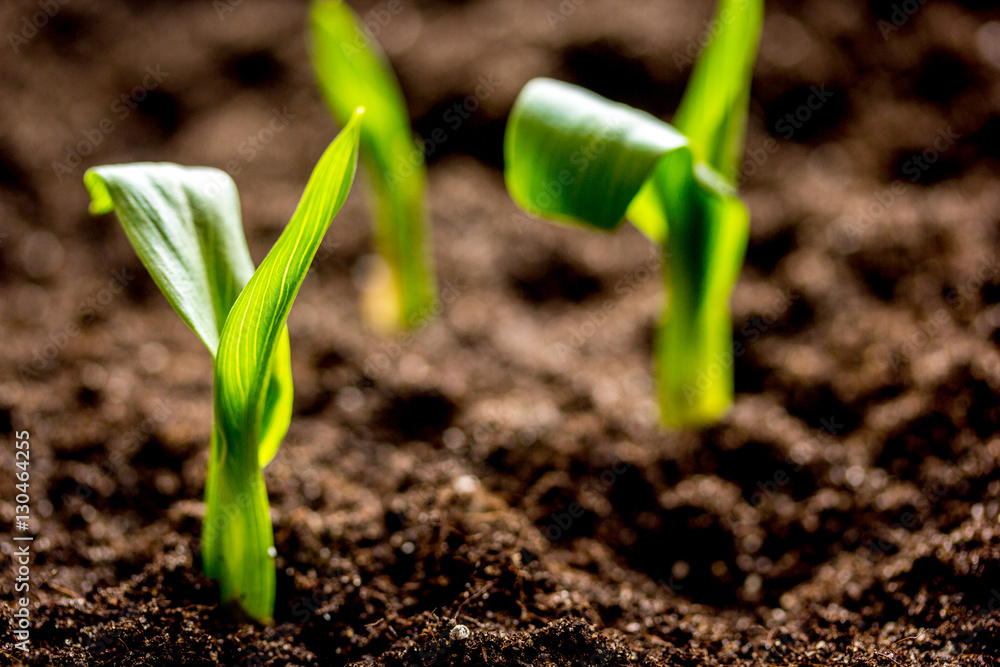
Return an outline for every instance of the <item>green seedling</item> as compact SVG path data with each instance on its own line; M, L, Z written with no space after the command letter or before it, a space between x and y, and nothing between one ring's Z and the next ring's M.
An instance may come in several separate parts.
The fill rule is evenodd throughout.
M287 316L323 236L346 198L356 171L362 109L358 110L318 161L290 222L255 272L243 231L237 189L231 178L220 170L154 163L101 166L87 171L84 178L92 200L91 212L98 215L115 211L135 251L170 304L207 347L214 360L214 417L205 495L206 507L202 538L202 560L206 574L219 582L223 603L237 602L250 616L267 623L272 619L275 596L275 553L269 505L261 469L274 457L291 421L293 394Z
M322 93L337 120L345 123L358 105L368 110L361 134L361 156L375 194L375 246L384 262L376 266L363 295L362 312L369 324L382 333L392 333L414 327L437 311L437 290L429 248L429 236L425 229L425 195L426 173L422 151L416 146L409 122L408 110L397 80L384 54L376 42L366 35L353 11L340 0L315 0L311 7L312 58Z
M547 79L529 81L517 99L509 119L505 139L505 179L511 195L520 206L532 214L602 230L617 229L625 217L663 249L667 304L656 343L656 364L661 418L667 426L694 427L718 419L731 405L733 393L732 327L728 301L741 267L749 232L749 214L737 195L736 183L743 152L752 72L763 14L763 0L721 0L715 15L714 34L696 63L672 126L647 113L608 100L582 88Z

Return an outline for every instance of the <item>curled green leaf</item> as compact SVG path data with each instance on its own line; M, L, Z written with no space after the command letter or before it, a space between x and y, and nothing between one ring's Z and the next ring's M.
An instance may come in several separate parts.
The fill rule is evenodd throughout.
M748 218L732 187L705 165L696 166L689 141L669 125L648 114L607 100L585 89L540 78L529 83L518 98L507 127L505 173L509 191L521 207L534 214L604 230L615 230L627 216L652 239L662 244L667 258L664 274L669 299L657 345L658 376L662 419L669 425L690 426L715 420L731 404L731 327L727 302L741 263L748 230Z
M510 115L505 138L505 180L512 197L524 210L551 219L574 223L604 231L616 229L626 217L663 248L667 303L656 347L658 389L662 420L669 425L687 427L711 422L725 412L732 402L734 357L728 300L743 261L749 230L749 215L737 195L734 181L743 147L751 73L762 16L761 0L722 0L716 14L714 36L697 63L674 126L578 87L548 79L533 79L521 92Z

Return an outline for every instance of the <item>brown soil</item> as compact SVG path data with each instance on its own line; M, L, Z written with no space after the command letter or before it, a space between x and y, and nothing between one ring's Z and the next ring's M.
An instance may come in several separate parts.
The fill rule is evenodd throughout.
M226 167L240 185L251 248L258 261L283 228L315 160L336 131L313 86L303 40L304 2L66 2L16 54L5 36L0 79L0 238L2 519L13 522L13 431L30 431L34 534L32 651L27 659L11 644L15 573L9 535L2 536L0 662L39 665L847 665L1000 665L1000 476L997 425L1000 384L1000 196L994 176L1000 151L999 2L771 1L755 84L744 192L754 214L748 261L733 298L738 398L722 423L699 433L663 433L654 423L649 350L663 294L654 253L634 229L606 238L524 219L506 196L498 168L505 114L526 79L544 74L567 79L668 117L682 93L690 38L705 28L710 2L595 0L562 3L531 0L405 0L379 36L397 67L419 132L443 128L449 140L430 148L430 202L445 305L440 319L398 343L378 340L358 323L356 277L370 248L363 188L356 188L323 248L290 319L297 390L295 421L280 454L267 470L280 566L276 625L262 628L218 609L216 587L199 574L198 539L211 412L209 357L158 293L112 217L88 218L81 178L86 165L152 159ZM19 33L40 3L24 0L0 6L2 34ZM99 144L61 180L53 164L95 136ZM288 121L266 146L245 143L267 126L274 112ZM478 88L482 97L458 128L450 109ZM157 66L161 81L139 102L128 97ZM925 170L912 160L937 142L941 153ZM893 5L919 7L904 23ZM456 622L472 630L467 639L450 636ZM797 129L783 118L809 115Z

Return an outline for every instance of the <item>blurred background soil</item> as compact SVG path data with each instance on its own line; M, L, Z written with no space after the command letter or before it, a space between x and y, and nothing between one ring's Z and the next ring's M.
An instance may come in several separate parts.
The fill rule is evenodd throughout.
M440 319L400 341L380 340L362 328L357 293L371 249L363 178L330 231L290 318L297 396L294 422L282 450L266 472L276 531L279 577L276 625L264 629L219 611L216 588L199 574L198 542L211 412L210 357L160 296L112 216L89 218L82 175L88 165L161 159L226 169L239 185L252 254L259 262L286 223L315 161L337 131L315 89L304 40L306 3L269 1L8 0L0 8L0 351L0 518L13 522L13 431L30 431L34 533L32 664L41 665L993 665L1000 664L1000 439L996 436L1000 385L1000 188L1000 2L771 0L754 85L743 188L754 217L747 262L733 297L738 400L723 422L702 432L664 433L655 426L650 346L663 299L658 256L634 228L607 237L527 219L503 189L501 143L507 112L526 80L545 75L571 81L670 119L707 26L712 3L675 0L412 0L353 2L396 67L418 132L429 139L430 208L444 306ZM0 539L0 604L9 619L14 596L13 541ZM7 620L0 628L2 662L20 662ZM456 622L472 630L469 639L451 638Z

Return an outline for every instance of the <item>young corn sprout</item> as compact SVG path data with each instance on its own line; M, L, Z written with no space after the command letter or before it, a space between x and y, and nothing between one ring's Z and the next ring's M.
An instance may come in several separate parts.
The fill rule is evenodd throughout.
M728 299L740 271L748 237L749 215L736 190L748 112L750 82L763 14L763 0L721 0L716 11L713 36L696 63L672 126L644 112L608 100L582 88L547 79L534 79L521 91L509 118L505 139L505 180L513 199L529 213L603 230L617 229L625 217L663 248L667 302L655 348L661 420L668 426L693 427L714 421L730 407L733 394L732 330Z
M375 246L384 263L376 264L362 298L362 313L371 326L382 333L392 333L414 327L437 311L437 290L425 224L424 198L426 175L422 151L416 146L410 127L408 111L398 83L384 54L376 42L364 32L352 10L340 0L315 0L311 7L312 58L322 93L334 115L343 124L358 105L368 110L361 132L361 156L376 195Z
M243 232L237 187L225 172L160 163L144 163L103 166L88 170L84 178L92 200L91 212L97 215L115 211L136 253L173 308L209 349L214 361L214 417L205 495L206 507L202 539L202 557L205 574L219 582L223 603L236 602L254 619L271 622L275 598L275 554L268 499L261 469L273 459L291 421L293 394L287 316L323 236L345 200L355 175L362 109L357 109L339 136L327 148L315 168L290 222L255 272Z

